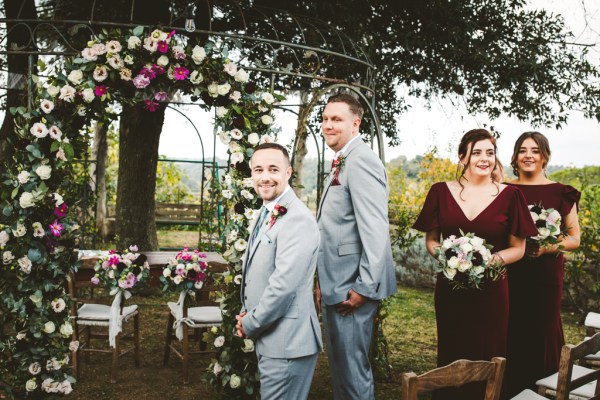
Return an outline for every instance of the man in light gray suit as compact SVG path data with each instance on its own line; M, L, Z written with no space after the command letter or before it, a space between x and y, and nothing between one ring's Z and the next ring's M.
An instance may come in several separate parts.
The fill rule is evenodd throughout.
M322 347L321 333L313 295L313 286L319 243L319 235L315 218L305 205L298 199L287 183L292 173L288 154L285 148L275 143L265 143L256 148L251 160L252 177L256 193L263 201L261 216L251 229L251 235L243 260L243 276L241 292L243 311L237 318L238 336L254 338L261 383L261 399L307 399L318 355Z
M327 352L332 378L334 399L355 399L366 400L374 398L373 376L368 356L372 335L373 319L377 311L380 300L396 292L396 282L391 251L388 215L388 188L386 171L382 163L369 146L362 141L358 132L364 111L359 101L351 95L341 94L330 97L322 116L322 131L327 145L336 152L331 172L326 182L317 214L317 218L321 239L318 261L318 275L317 302L322 301L323 318Z

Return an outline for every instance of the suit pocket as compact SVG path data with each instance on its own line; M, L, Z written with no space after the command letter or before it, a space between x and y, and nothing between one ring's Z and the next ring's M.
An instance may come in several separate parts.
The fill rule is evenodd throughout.
M352 243L346 243L338 245L338 255L341 256L360 253L362 252L362 245L358 242L354 242Z
M292 303L289 307L286 313L283 317L283 318L287 318L294 319L298 318L299 311L298 310L298 304L296 304Z

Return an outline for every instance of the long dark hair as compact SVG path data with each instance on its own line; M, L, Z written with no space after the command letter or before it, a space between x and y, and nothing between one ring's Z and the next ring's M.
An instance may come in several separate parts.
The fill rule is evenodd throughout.
M460 197L462 200L462 193L464 187L461 181L470 163L471 153L467 153L469 149L469 145L471 145L471 149L478 142L484 140L490 140L494 147L495 165L491 175L492 182L496 185L497 189L496 196L499 192L499 187L498 183L503 179L503 168L497 156L497 146L496 139L487 129L474 129L465 133L462 138L458 148L458 155L460 160L467 155L467 161L463 164L459 163L457 167L456 176L457 181L461 187Z
M542 165L545 175L545 169L550 159L551 153L549 142L547 138L541 133L536 131L528 131L521 134L517 140L516 140L511 160L511 165L513 169L514 174L519 178L518 155L521 147L526 139L530 138L535 141L540 151L543 160Z

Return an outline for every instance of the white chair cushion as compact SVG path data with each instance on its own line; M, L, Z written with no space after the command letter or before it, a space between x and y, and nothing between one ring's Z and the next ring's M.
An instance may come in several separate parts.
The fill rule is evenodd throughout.
M221 324L223 320L221 311L219 307L215 306L202 306L200 307L194 307L188 308L188 318L195 322L199 323L212 324L217 325ZM174 302L169 302L168 305L173 316L177 317L177 310L179 309L179 305Z
M102 304L96 304L86 303L81 306L78 310L78 319L83 320L104 320L108 321L110 314L111 306ZM122 317L126 319L133 315L137 311L138 307L137 305L131 305L123 308Z
M570 392L570 399L588 399L594 396L596 382L594 381L575 389ZM555 374L537 381L535 385L546 387L556 392L557 387L558 373ZM571 380L587 375L595 370L587 368L578 365L574 365Z
M595 328L596 329L600 329L600 313L589 312L586 317L584 325L587 327Z
M540 395L529 389L526 389L518 394L518 395L512 398L511 400L547 400L547 398Z

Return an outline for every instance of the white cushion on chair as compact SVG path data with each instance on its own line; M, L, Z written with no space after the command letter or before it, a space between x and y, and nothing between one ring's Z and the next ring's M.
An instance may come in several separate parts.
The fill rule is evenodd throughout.
M217 325L221 324L223 320L221 311L219 307L215 306L202 306L200 307L194 307L188 308L188 318L195 322L200 323L204 323ZM177 317L177 313L179 308L178 304L174 302L169 302L168 305L170 309L173 316Z
M596 329L600 329L600 315L599 313L589 312L586 317L584 325L587 327L595 328Z
M110 314L111 306L102 304L96 304L86 303L81 306L78 310L78 320L104 320L108 321ZM126 319L132 316L137 310L138 306L136 305L131 305L123 308L122 317Z
M518 395L510 399L513 400L546 400L547 398L540 395L529 389L526 389L518 394Z
M594 396L596 382L594 381L575 389L570 392L570 399L588 399ZM557 387L558 373L555 374L537 381L535 385L543 386L556 391ZM573 380L588 374L595 371L592 369L586 368L578 365L574 365L571 379Z

